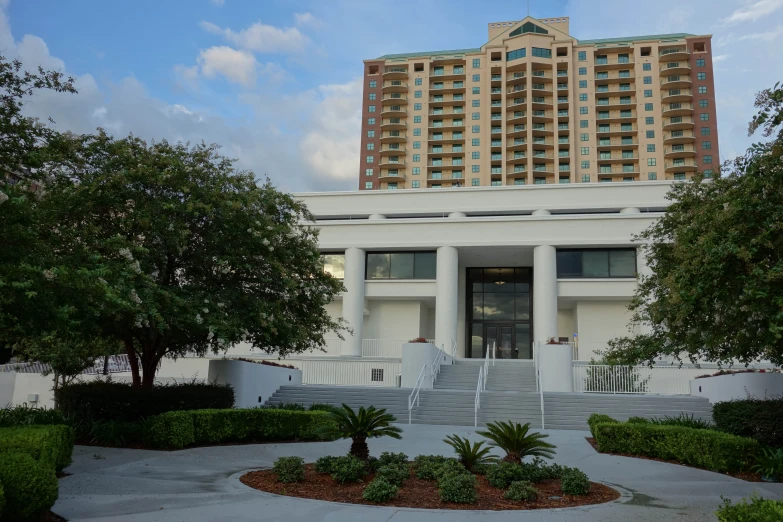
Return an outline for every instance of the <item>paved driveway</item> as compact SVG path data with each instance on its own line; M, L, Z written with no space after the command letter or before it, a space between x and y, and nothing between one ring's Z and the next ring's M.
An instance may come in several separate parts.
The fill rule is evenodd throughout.
M716 521L714 513L721 501L721 495L737 500L754 492L766 498L783 498L783 484L750 483L713 473L659 462L597 454L586 441L587 432L551 430L549 440L558 446L555 462L580 468L593 480L616 485L625 494L618 502L608 504L556 510L494 512L418 510L399 508L346 505L271 495L244 486L238 479L246 470L269 467L278 456L299 455L310 463L320 456L346 454L351 442L275 444L197 448L174 452L114 449L76 446L73 465L66 470L73 475L60 480L60 497L53 510L73 522L86 520L164 522L226 521L232 522L259 521L313 522L318 521L350 522L423 521L443 522L568 521ZM456 433L480 440L472 428L417 425L403 425L403 440L383 438L369 441L371 452L378 456L382 451L405 452L411 457L420 454L452 454L442 440L445 435Z

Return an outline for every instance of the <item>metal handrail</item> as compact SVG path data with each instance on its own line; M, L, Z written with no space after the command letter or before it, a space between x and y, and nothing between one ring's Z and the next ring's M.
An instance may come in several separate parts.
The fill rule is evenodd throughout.
M544 429L545 415L545 407L544 403L543 390L541 370L539 363L539 359L540 343L535 341L534 346L534 356L536 376L536 383L540 398L541 421L542 429Z
M452 354L452 364L456 364L457 343L455 339L451 339Z
M413 389L409 397L408 402L409 420L409 424L413 423L412 422L412 411L413 407L419 405L419 394L422 385L426 376L427 372L428 365L426 363L420 372Z
M477 426L477 417L478 411L480 407L480 394L484 385L484 372L482 367L479 373L478 381L474 401L474 426Z
M435 357L432 364L432 381L433 387L437 377L440 372L442 362L445 358L445 350L443 349L444 345L442 345L441 349L436 350L438 351Z

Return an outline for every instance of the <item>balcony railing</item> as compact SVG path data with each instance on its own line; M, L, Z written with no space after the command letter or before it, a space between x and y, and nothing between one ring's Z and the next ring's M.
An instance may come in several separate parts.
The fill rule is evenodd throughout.
M616 165L609 167L599 167L598 175L616 174L634 174L639 172L639 164L634 164L632 165Z
M660 57L671 57L671 55L676 55L678 54L686 56L690 54L687 48L681 47L671 48L662 49L658 52Z
M672 171L679 171L696 170L698 167L698 165L694 159L690 158L683 158L681 159L677 159L665 161L665 168L667 172Z

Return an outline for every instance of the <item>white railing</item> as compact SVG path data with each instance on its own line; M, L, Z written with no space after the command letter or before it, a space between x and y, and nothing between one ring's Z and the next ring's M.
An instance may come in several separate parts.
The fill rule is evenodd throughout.
M456 364L457 344L456 340L452 339L451 340L451 348L452 364Z
M431 378L433 388L441 369L441 365L445 357L445 351L442 346L442 348L437 350L437 353L433 361L432 366L432 380Z
M10 372L21 373L38 373L38 374L51 372L51 367L47 364L36 362L30 362L28 363L13 363L0 365L0 373L6 373ZM108 373L123 373L131 371L130 363L126 354L108 356L110 357L107 366ZM81 375L97 375L103 373L104 365L104 357L100 357L95 360L94 365L82 371Z
M477 426L477 422L478 412L480 408L480 394L483 389L485 385L484 376L484 368L480 368L475 397L474 400L474 426Z
M411 393L408 399L409 425L412 423L412 411L414 407L419 405L419 397L421 388L426 378L427 374L428 366L425 364L422 368Z
M409 339L362 339L362 357L375 357L400 359L402 355L402 345L408 343ZM225 354L221 352L215 355L210 352L205 357L225 357L277 358L276 353L252 348L249 344L242 343L228 349ZM318 350L302 354L313 357L327 357L340 355L345 341L338 338L325 339L325 352ZM189 354L184 357L198 357L194 354ZM434 340L428 339L427 341L434 344Z
M690 386L689 381L696 376L704 373L704 369L655 366L621 366L578 364L573 364L573 387L575 392L590 393L635 394L690 395Z
M545 405L543 393L543 388L541 370L539 363L539 355L540 343L535 341L533 347L534 355L534 361L536 377L536 385L540 400L541 422L541 428L545 429Z
M313 357L301 359L302 380L304 384L347 385L362 386L397 387L397 377L401 372L401 362L382 358L374 358L350 359L334 357Z

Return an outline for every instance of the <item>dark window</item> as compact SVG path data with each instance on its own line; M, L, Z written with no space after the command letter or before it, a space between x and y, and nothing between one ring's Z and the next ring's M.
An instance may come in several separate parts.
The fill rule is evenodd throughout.
M510 33L509 32L509 37L513 37L525 33L531 33L548 34L547 30L531 22L527 22Z
M371 369L371 381L374 382L381 382L384 380L383 376L384 370L382 369Z
M551 58L552 54L551 49L533 47L532 50L532 56L537 57L547 58Z
M636 249L622 249L600 250L590 249L592 250L558 250L557 255L557 277L562 278L604 278L617 277L628 278L636 276Z
M377 252L367 254L366 261L366 279L436 279L436 252L393 252L385 253Z
M522 48L520 49L514 50L506 53L507 57L506 58L507 61L511 61L517 59L522 58L526 56L526 48Z

